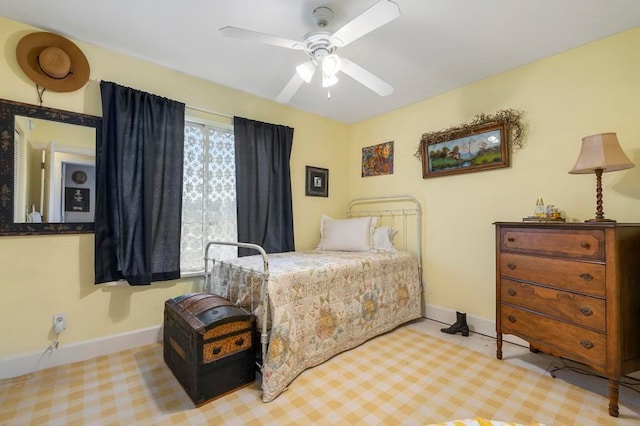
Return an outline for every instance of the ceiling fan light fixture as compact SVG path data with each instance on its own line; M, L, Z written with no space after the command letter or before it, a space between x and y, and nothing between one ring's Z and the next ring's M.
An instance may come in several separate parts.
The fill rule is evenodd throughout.
M330 54L323 59L322 63L322 67L323 73L331 76L335 76L341 67L341 60L339 56L335 54Z
M304 63L297 66L296 69L297 74L307 83L311 81L315 73L316 69L316 65L311 61L309 61Z
M223 27L219 30L223 35L241 40L252 41L295 50L303 50L310 58L307 62L296 67L296 71L275 100L281 103L287 103L305 82L310 83L318 68L322 68L322 85L325 89L338 83L337 73L341 72L381 96L387 96L393 93L393 86L358 65L336 55L337 49L347 45L394 20L400 16L400 9L394 0L377 0L368 9L349 21L336 31L331 33L328 29L333 25L333 11L328 6L320 6L313 11L313 18L319 30L307 33L302 41L298 41L246 29L228 26Z
M322 87L327 88L332 86L336 84L339 80L335 75L330 75L323 72L322 79Z

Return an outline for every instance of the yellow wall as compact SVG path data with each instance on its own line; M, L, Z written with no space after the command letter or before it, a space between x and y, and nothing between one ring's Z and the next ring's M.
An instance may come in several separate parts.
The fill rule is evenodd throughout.
M414 195L422 202L424 211L424 276L427 304L464 311L491 321L494 317L494 221L516 221L532 213L537 196L561 208L570 219L581 221L595 215L595 176L568 174L577 157L582 136L605 131L617 131L622 146L633 161L640 165L640 126L636 125L640 95L640 29L635 29L537 62L354 125L348 126L87 44L78 43L92 65L91 81L83 90L65 94L45 92L45 106L100 115L99 78L212 110L295 127L292 169L296 245L299 250L315 246L321 213L340 217L350 197L405 193ZM52 338L51 315L58 312L67 312L69 327L61 336L61 344L65 345L161 324L164 300L194 289L190 279L138 288L109 288L93 285L93 235L0 237L0 357L45 349ZM413 156L422 133L446 128L472 119L476 115L508 108L523 109L529 128L526 147L513 153L512 168L422 180L420 162ZM0 98L36 103L34 84L24 76L15 59L15 46L22 36L36 29L0 17L0 44L4 50L4 61L0 61ZM640 216L640 167L603 176L605 214L620 221L637 221ZM390 176L360 178L360 148L391 140L395 141L395 173ZM330 198L304 197L304 169L305 164L330 168Z
M632 161L640 166L640 129L638 124L640 91L640 28L631 30L478 82L355 125L350 127L349 184L351 197L406 192L422 200L424 212L424 278L427 304L462 311L491 320L495 319L495 248L494 221L520 221L522 217L533 214L536 198L542 196L546 204L556 204L571 220L582 221L595 216L595 175L568 175L577 158L583 136L608 131L617 132L621 145ZM421 164L413 155L423 133L439 130L471 120L479 113L489 114L508 108L523 110L529 127L526 147L513 153L511 168L425 179L421 175ZM629 170L605 174L603 178L605 216L622 221L640 221L640 167ZM360 178L360 148L390 140L395 141L395 168L394 175Z
M52 315L61 311L67 314L68 328L61 336L61 344L66 345L162 324L163 301L194 289L194 281L188 279L136 288L111 288L93 285L93 235L0 237L0 358L44 350L55 336L51 330ZM286 125L295 128L291 162L296 246L299 250L311 248L317 244L320 215L324 213L335 216L342 216L348 199L348 186L337 184L348 180L348 163L344 155L337 155L348 143L348 127L340 123L296 110L276 103L88 44L78 43L91 64L91 81L82 89L69 93L44 92L44 106L97 115L101 115L98 80L105 80L184 102L188 105L267 122ZM15 58L15 46L23 36L37 29L0 17L0 45L4 54L0 64L0 98L37 104L35 85L24 75ZM330 197L305 197L304 192L305 164L330 169ZM210 121L226 120L211 115Z

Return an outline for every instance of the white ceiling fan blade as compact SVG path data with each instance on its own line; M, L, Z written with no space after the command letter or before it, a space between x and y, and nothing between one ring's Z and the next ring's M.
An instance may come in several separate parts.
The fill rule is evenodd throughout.
M330 39L333 44L338 47L344 46L354 41L368 33L392 21L400 16L400 10L397 4L388 0L380 0L358 16L331 35Z
M359 82L374 92L381 96L387 96L393 93L394 89L391 85L381 79L358 65L346 59L342 58L340 71L341 71L355 80Z
M275 100L280 103L286 103L290 100L302 85L305 81L296 72L285 86Z
M230 26L226 26L218 30L225 36L244 40L253 41L265 44L268 44L291 49L305 50L305 46L300 42L272 35L267 34L244 29Z

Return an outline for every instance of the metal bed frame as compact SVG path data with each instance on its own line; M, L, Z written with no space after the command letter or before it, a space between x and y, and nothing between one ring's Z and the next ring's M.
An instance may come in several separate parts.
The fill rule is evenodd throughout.
M418 263L418 277L422 281L422 210L419 202L415 197L408 195L399 195L397 196L389 196L358 198L351 201L347 210L347 218L371 216L379 218L379 224L388 224L395 227L397 218L401 219L402 239L402 251L408 251L409 218L413 218L415 222L415 253ZM211 288L212 280L211 270L215 263L225 264L225 262L209 257L209 248L214 245L232 246L256 250L261 255L263 262L263 271L251 271L261 274L260 300L263 311L262 329L260 335L260 339L262 355L262 360L266 359L269 336L268 326L269 304L267 288L267 283L270 276L268 255L262 247L256 244L248 243L221 241L211 241L206 245L204 253L205 270L204 285L205 290ZM362 208L376 204L388 204L392 205L395 203L403 203L410 206L405 208L371 209L363 210ZM251 310L254 310L253 292L251 292ZM234 267L247 270L239 266L234 265ZM262 368L259 362L258 367Z

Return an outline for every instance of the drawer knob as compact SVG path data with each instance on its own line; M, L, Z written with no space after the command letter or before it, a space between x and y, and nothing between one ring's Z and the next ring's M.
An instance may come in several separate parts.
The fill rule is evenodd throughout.
M580 308L581 313L586 316L590 316L594 313L593 312L588 306L583 306L585 307Z
M593 276L587 273L582 273L584 274L580 274L580 278L586 281L590 281L593 280Z
M580 246L585 249L586 249L590 248L590 244L587 242L584 241L580 243Z
M214 347L212 351L213 354L216 355L220 353L221 351L221 347Z
M515 323L517 320L515 316L511 315L509 315L507 319L512 323Z
M508 263L507 264L508 269L513 270L517 267L516 266L514 263L510 262Z
M594 345L591 341L584 339L586 340L581 340L581 342L580 342L583 347L587 349L591 349L595 346Z
M238 346L242 346L244 343L244 339L242 338L240 338L236 340L235 343Z
M516 241L515 240L515 238L513 237L509 237L508 236L507 241L512 242Z
M517 294L516 290L512 289L514 288L509 288L507 291L507 293L511 296L515 296Z

